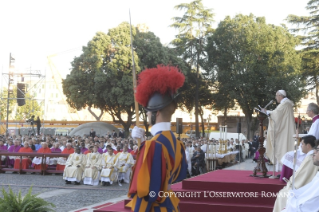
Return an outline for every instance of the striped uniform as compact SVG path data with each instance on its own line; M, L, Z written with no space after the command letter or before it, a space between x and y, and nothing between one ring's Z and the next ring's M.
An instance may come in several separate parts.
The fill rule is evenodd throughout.
M143 142L138 153L136 163L133 169L133 174L128 195L132 200L127 205L132 211L139 212L164 212L179 211L178 207L179 199L174 195L169 195L169 197L164 197L164 192L172 192L170 186L171 184L182 180L186 178L187 166L184 144L176 138L172 131L160 131L150 140Z

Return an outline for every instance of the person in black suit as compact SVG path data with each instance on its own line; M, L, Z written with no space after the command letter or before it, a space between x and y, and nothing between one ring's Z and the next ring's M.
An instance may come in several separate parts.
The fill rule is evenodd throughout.
M119 136L120 138L124 138L124 133L121 129L119 132Z
M192 171L192 176L195 176L200 174L205 173L206 169L205 170L206 165L205 160L205 153L202 151L200 146L197 146L196 148L196 152L194 152L192 159L191 157Z
M115 130L113 130L112 135L113 138L116 138L117 136L117 132L116 134Z
M36 121L35 121L37 128L37 135L40 135L41 122L39 118L39 116L38 116Z
M95 138L96 136L96 132L92 129L94 128L92 128L89 135L90 137Z

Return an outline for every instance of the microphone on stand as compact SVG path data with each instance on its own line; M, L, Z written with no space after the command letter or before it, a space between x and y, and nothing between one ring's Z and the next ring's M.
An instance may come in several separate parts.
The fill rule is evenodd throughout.
M270 105L274 102L273 101L272 99L264 108L265 109Z

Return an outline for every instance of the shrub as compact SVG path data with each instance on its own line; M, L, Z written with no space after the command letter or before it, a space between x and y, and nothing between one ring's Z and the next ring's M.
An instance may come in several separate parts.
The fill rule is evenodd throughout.
M18 194L18 195L14 194L10 186L9 187L9 192L6 192L4 188L2 188L2 190L3 198L0 197L0 211L11 212L44 212L55 211L51 208L56 206L55 205L44 200L40 198L36 195L32 195L32 186L31 186L26 196L22 197L21 194L21 189Z

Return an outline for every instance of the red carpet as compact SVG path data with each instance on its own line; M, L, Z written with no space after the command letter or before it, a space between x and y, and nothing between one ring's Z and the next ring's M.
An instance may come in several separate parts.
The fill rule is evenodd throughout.
M286 185L277 179L276 180L250 177L251 171L219 170L218 170L185 180L182 182L172 185L173 190L180 200L179 208L181 212L207 211L238 212L271 212L276 198L274 195ZM110 211L131 211L124 207L124 201L112 205L95 210L95 212Z

